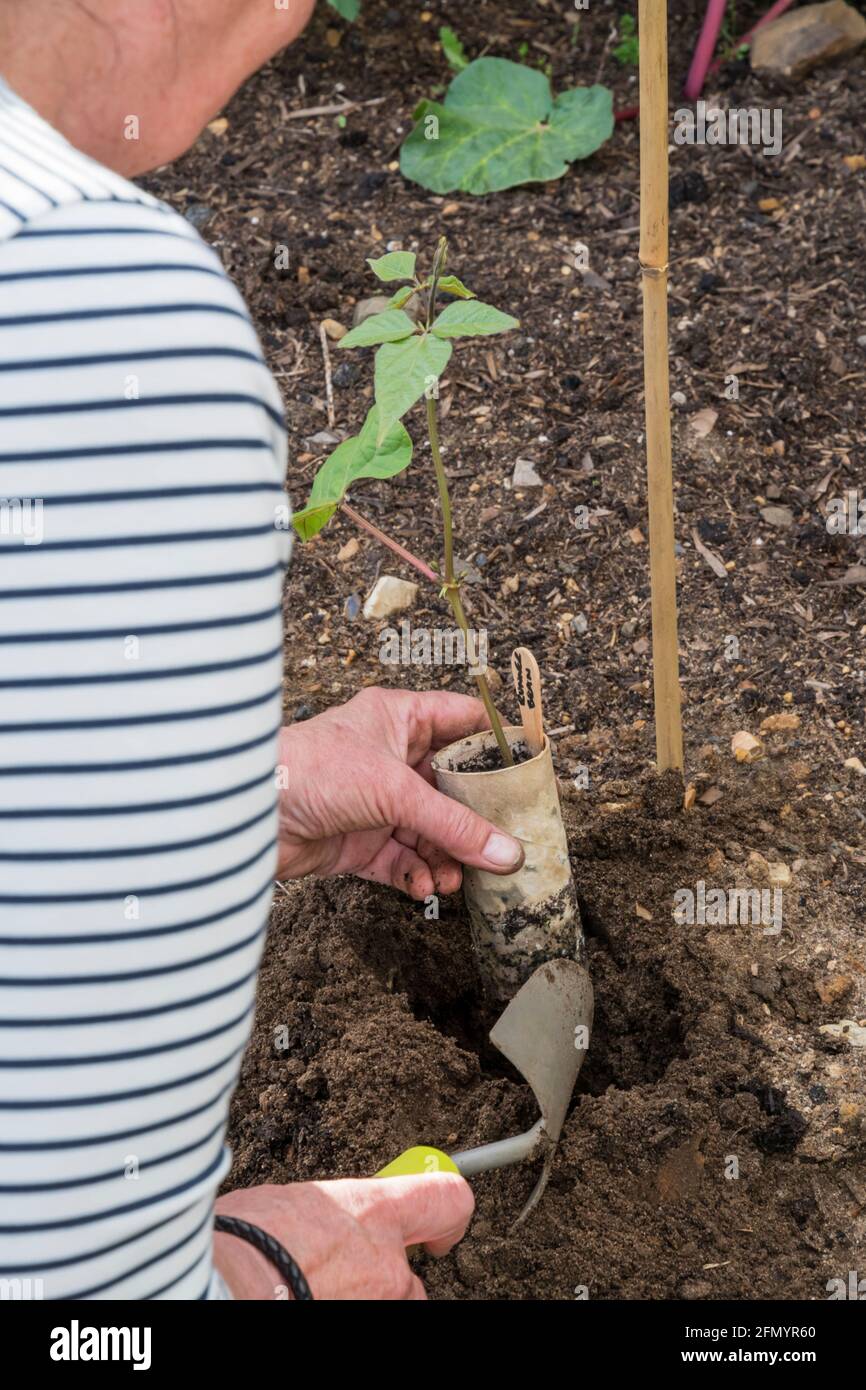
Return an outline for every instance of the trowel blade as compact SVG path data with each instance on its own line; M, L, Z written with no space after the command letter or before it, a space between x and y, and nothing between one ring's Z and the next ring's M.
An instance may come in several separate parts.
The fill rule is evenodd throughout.
M578 1073L587 1051L593 1018L594 1000L592 984L587 970L572 959L554 959L537 968L512 999L490 1032L490 1039L496 1047L523 1075L537 1098L547 1138L552 1146L558 1140Z

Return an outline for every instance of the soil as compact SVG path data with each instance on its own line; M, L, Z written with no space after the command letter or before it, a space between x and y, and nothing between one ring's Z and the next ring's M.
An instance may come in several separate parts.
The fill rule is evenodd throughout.
M285 398L290 443L289 492L301 504L325 449L306 442L328 426L319 321L350 322L356 301L376 291L363 259L399 245L426 253L445 230L454 273L522 322L513 335L456 349L439 402L470 624L488 629L490 664L506 678L513 646L529 645L539 662L596 995L596 1024L547 1193L525 1227L510 1231L536 1173L518 1168L474 1180L478 1211L466 1240L444 1261L417 1258L431 1298L825 1299L828 1280L866 1269L866 1051L821 1028L866 1019L866 779L856 762L866 763L866 536L827 532L827 503L863 485L866 366L866 172L857 169L866 86L862 56L821 68L798 84L761 79L734 63L706 89L726 105L781 108L785 148L776 158L747 147L675 146L671 158L671 386L678 400L673 423L688 811L679 779L654 776L637 228L638 124L623 119L603 149L557 181L481 198L432 196L401 178L395 159L416 101L449 80L435 33L451 23L468 49L551 66L554 88L606 81L620 110L636 104L634 69L620 68L604 45L614 9L574 13L565 3L414 4L364 0L362 22L347 29L322 6L305 38L251 81L225 111L229 124L149 184L198 223L246 295ZM462 900L417 905L371 885L340 879L279 890L261 976L257 1023L232 1111L233 1185L371 1173L414 1142L455 1149L524 1129L537 1117L530 1092L491 1047ZM337 559L353 531L342 517L296 553L287 586L286 718L304 718L370 684L472 689L462 670L381 664L378 629L357 612L379 573L412 574L365 535L351 559ZM398 479L356 487L352 503L429 561L437 560L438 516L418 428L416 465ZM783 887L782 927L675 920L683 890ZM356 431L371 400L370 354L332 354L336 433ZM672 111L705 5L679 0L670 11ZM420 591L412 623L447 627L444 605L434 589ZM342 97L365 102L345 118L289 116ZM514 491L510 478L517 458L531 458L544 486ZM730 739L743 729L761 739L761 758L737 762ZM739 3L736 28L743 32L766 5ZM573 268L576 241L589 247L591 276ZM505 683L495 694L505 719L517 716ZM275 269L277 247L288 247L289 270Z
M504 762L497 747L483 750L474 755L468 762L460 764L459 769L460 773L479 773L504 770ZM514 766L518 766L525 762L530 760L531 756L528 746L521 741L510 745Z

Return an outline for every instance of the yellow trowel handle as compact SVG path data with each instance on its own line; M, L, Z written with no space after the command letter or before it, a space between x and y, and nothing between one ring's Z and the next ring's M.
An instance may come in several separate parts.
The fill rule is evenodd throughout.
M376 1173L375 1177L386 1177L408 1175L421 1175L438 1172L459 1172L458 1167L450 1156L439 1149L429 1146L415 1146L408 1149Z

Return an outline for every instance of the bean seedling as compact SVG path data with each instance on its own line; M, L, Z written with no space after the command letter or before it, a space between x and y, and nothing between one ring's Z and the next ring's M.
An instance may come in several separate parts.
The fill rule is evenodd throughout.
M359 434L343 441L317 470L307 505L292 518L301 540L308 540L325 526L338 509L439 587L470 650L471 640L461 594L462 576L455 573L452 506L440 446L437 410L439 381L451 358L454 338L494 335L518 327L517 319L480 300L455 276L445 274L447 243L442 237L436 247L429 275L421 279L416 273L416 254L409 252L393 252L367 262L382 283L410 280L394 292L386 309L365 319L338 342L341 349L376 345L374 378L375 398ZM427 429L442 515L444 559L440 573L360 515L346 500L350 485L363 478L389 478L403 471L410 463L414 445L401 419L423 398L425 402ZM512 766L513 758L484 673L474 675L505 766ZM437 297L446 294L450 300L437 315Z

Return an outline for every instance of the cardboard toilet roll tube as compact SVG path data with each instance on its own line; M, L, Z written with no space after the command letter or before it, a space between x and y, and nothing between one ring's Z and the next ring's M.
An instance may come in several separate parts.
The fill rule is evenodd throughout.
M472 938L486 994L498 1004L509 1000L540 964L557 957L577 959L582 955L583 938L549 743L546 737L540 755L509 768L499 767L492 771L465 771L466 766L491 749L499 757L492 731L469 736L437 752L432 763L438 789L489 820L522 843L525 854L524 866L515 874L502 876L469 867L464 868L464 890L470 917ZM524 744L522 728L509 726L504 732L511 748Z

